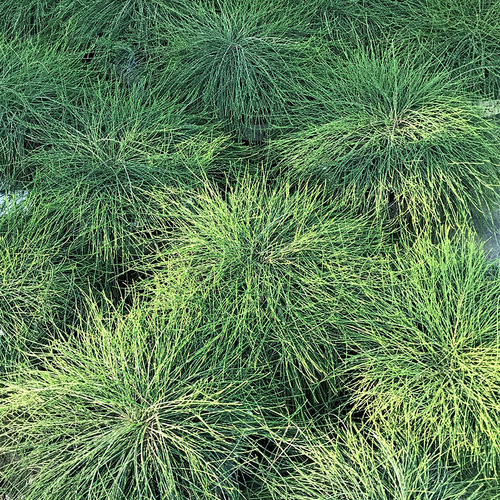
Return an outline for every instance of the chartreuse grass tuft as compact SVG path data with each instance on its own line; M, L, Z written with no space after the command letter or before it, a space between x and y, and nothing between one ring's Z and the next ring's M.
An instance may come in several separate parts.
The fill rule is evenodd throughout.
M311 423L304 425L287 444L281 444L296 466L283 478L273 485L277 498L286 498L292 500L327 500L331 499L358 500L366 499L375 500L476 500L495 497L488 495L489 488L486 482L479 480L474 473L467 478L464 469L448 463L416 434L402 426L387 436L363 426L355 426L352 422L331 420L327 425L321 427ZM276 477L270 477L270 482L276 481Z
M236 353L227 352L221 358L199 339L197 325L188 314L165 315L153 304L136 307L126 315L114 313L112 308L90 306L73 341L55 342L37 360L40 367L11 374L2 380L0 409L2 451L10 456L10 463L3 470L4 489L9 496L22 496L25 500L45 498L60 499L140 500L164 498L179 499L244 499L245 480L258 481L263 461L256 458L258 440L274 434L273 428L280 419L271 391L258 384L263 374L262 370L241 369Z
M73 311L79 300L77 268L64 250L64 241L53 236L49 228L44 227L47 219L40 212L36 218L28 216L26 210L29 199L14 207L0 217L0 372L11 368L12 364L19 360L29 351L38 350L53 334L55 328L63 330L72 320L74 316Z
M481 248L471 237L461 234L451 237L444 233L435 243L427 236L422 236L402 250L393 263L386 285L386 295L380 302L379 297L372 298L377 314L349 340L359 353L346 359L346 369L350 379L347 384L352 412L364 414L364 419L382 431L409 424L415 435L432 442L449 459L463 465L473 459L498 475L500 452L500 415L497 402L500 395L499 359L500 339L500 275L498 262L487 262Z
M358 214L341 199L332 202L325 196L322 187L303 184L295 191L285 182L277 186L270 186L265 176L259 179L243 174L236 185L221 193L215 184L208 182L188 200L179 200L159 192L158 202L173 225L165 228L161 253L151 255L142 272L151 275L150 288L157 292L165 287L166 297L172 297L172 288L186 297L186 307L198 310L201 316L213 318L225 332L226 339L220 348L240 351L242 360L250 366L264 365L281 380L292 399L302 400L309 389L314 393L320 383L325 382L327 386L325 397L330 398L328 390L337 391L332 371L337 359L334 341L357 308L358 301L366 300L361 284L377 275L386 241L380 223Z

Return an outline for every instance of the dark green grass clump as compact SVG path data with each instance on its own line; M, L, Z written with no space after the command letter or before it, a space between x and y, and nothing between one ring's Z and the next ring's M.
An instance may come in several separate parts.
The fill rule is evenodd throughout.
M75 4L70 0L60 0L53 22L71 26L71 34L80 42L93 42L99 37L105 41L130 40L143 44L152 38L157 27L168 18L169 14L175 14L176 9L182 9L186 2L179 0L129 0L125 2L118 0L94 0L90 2L83 2L75 8Z
M351 341L361 353L348 359L346 366L352 380L348 384L354 411L363 411L365 418L382 430L410 424L413 433L432 442L449 457L463 465L471 459L498 471L500 444L500 415L497 404L500 397L499 357L500 341L500 277L498 263L487 263L481 249L469 238L461 236L449 239L446 235L436 245L424 236L396 259L393 265L397 274L387 284L388 295L383 303L374 302L377 312L363 334L363 327Z
M46 122L47 133L41 130L46 146L30 154L23 163L24 170L35 178L31 185L34 212L40 207L49 212L47 223L51 225L53 233L65 239L68 251L80 264L93 283L102 282L109 289L120 274L129 270L134 258L148 252L148 246L155 223L154 214L158 212L152 195L157 191L181 192L199 183L198 176L206 173L218 153L223 150L224 138L200 134L201 130L175 113L167 100L155 100L150 94L141 99L131 90L122 88L117 84L99 86L85 94L85 100L80 108L68 106L65 123Z
M432 54L446 58L446 66L458 73L467 74L471 89L479 92L485 96L497 99L500 97L500 54L498 50L498 40L500 36L500 2L496 0L411 0L398 6L398 17L409 43L415 44L415 39Z
M4 0L2 3L2 18L0 21L0 31L1 33L13 38L21 36L25 37L39 34L45 30L52 19L56 10L59 0Z
M261 142L270 132L272 127L286 122L288 101L300 99L300 94L297 90L309 48L307 40L299 40L292 35L303 24L302 15L284 1L274 5L248 1L238 2L231 0L223 2L195 4L177 24L168 27L168 31L159 34L168 42L167 46L159 49L157 69L153 78L167 78L167 85L171 86L177 96L199 113L205 113L223 122L229 132L234 133L238 140L252 143Z
M336 360L335 337L357 310L357 301L365 300L360 286L378 272L380 253L385 244L380 226L346 206L346 200L329 201L321 188L302 185L295 192L286 182L276 187L268 186L265 177L257 182L253 177L245 176L226 193L220 193L213 184L208 184L190 200L180 203L169 197L160 200L173 223L173 230L166 233L166 250L155 256L146 272L152 274L157 293L163 289L169 297L173 289L187 297L188 307L197 309L203 317L213 318L227 334L222 348L240 351L242 360L249 366L264 365L282 381L294 397L303 397L300 391L327 379L332 387L332 371Z
M450 72L445 69L436 72L422 54L393 48L385 53L373 48L346 54L345 60L333 62L329 79L321 93L316 114L310 109L310 123L301 131L276 144L283 156L282 165L300 176L313 176L328 180L333 191L354 190L358 197L367 199L369 203L385 209L392 207L392 213L408 216L416 223L426 220L436 223L444 218L451 223L461 223L473 212L480 212L484 205L492 205L498 198L500 151L495 123L482 117L482 110L470 104L470 96L463 91L460 82L452 80Z
M41 119L51 118L57 122L63 119L61 111L61 102L77 101L88 70L80 65L80 54L66 51L64 41L58 41L49 45L36 36L23 41L18 38L8 42L4 34L0 34L0 179L5 179L12 183L24 182L30 179L22 172L20 162L26 153L41 144L32 131L41 124Z
M262 375L257 371L240 370L236 354L220 358L206 355L208 350L198 338L196 325L186 316L177 315L170 320L153 306L136 308L129 315L117 314L91 305L73 341L53 343L50 350L38 358L39 368L12 374L2 382L0 410L2 452L10 454L10 462L2 472L6 494L31 499L153 500L160 498L177 499L243 499L242 473L250 474L257 481L259 466L255 461L250 435L263 437L270 433L262 415L262 407L270 412L269 398L262 389L256 393L251 387Z

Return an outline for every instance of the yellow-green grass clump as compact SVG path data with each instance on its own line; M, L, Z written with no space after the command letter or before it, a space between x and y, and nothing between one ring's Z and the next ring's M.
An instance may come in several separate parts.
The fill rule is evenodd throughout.
M322 400L333 404L334 394L338 389L335 380L338 340L343 347L344 335L339 332L353 325L362 314L363 304L367 299L366 290L378 274L386 243L380 224L352 209L345 200L330 201L320 186L312 187L305 184L294 190L285 182L275 187L269 186L265 177L259 180L246 175L234 186L222 193L213 183L208 183L189 200L181 202L160 193L158 199L173 225L164 230L163 252L152 254L142 271L152 276L149 285L145 281L140 285L160 293L163 288L168 304L177 301L172 298L172 290L185 301L184 307L197 310L201 317L210 317L225 332L226 338L219 348L239 351L243 363L249 366L267 366L271 376L281 379L290 396L297 401L304 401L304 391L320 396L316 391L324 381ZM375 284L371 293L377 293Z
M274 434L264 416L273 416L276 410L271 388L254 390L263 372L239 368L236 351L219 358L199 339L197 326L188 315L178 314L170 318L153 305L136 307L128 314L89 304L72 341L57 341L36 358L37 368L14 371L3 379L0 390L1 452L10 458L2 470L3 490L9 495L20 495L27 500L45 498L65 500L69 498L104 500L209 499L244 498L244 477L259 482L259 469L266 463L256 457L257 440Z
M415 436L421 436L433 444L450 459L464 465L470 460L486 465L497 474L500 454L500 415L498 405L500 394L500 320L500 278L498 261L486 262L481 248L469 237L458 235L452 238L445 234L434 244L429 237L421 237L398 256L387 276L393 276L386 284L387 295L382 303L375 298L373 305L378 313L351 340L360 353L345 360L349 378L347 385L353 412L360 412L377 429L387 430L400 426L410 426Z

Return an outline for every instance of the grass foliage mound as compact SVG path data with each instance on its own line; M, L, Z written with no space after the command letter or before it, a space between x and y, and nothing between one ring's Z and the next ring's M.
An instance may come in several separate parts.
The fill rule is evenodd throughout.
M369 281L377 272L385 242L378 223L354 211L345 199L330 203L321 186L301 185L294 191L286 181L276 187L270 187L265 177L259 180L248 175L223 195L214 184L208 184L195 196L186 202L166 197L158 201L171 216L169 222L174 226L163 230L167 241L162 245L166 250L160 255L153 255L152 263L144 269L153 276L152 283L172 287L171 269L184 284L185 299L204 316L217 318L227 337L224 345L241 352L241 356L251 365L264 364L270 372L283 379L292 391L301 387L312 389L315 384L331 378L336 356L334 339L343 329L347 317L351 318L359 300L367 300L361 290L363 281Z
M283 154L282 165L301 176L313 176L329 180L333 191L354 191L357 196L399 215L409 214L413 221L446 219L451 222L462 222L474 212L480 212L484 205L490 206L498 199L500 152L497 136L499 126L482 116L481 107L471 105L470 99L446 67L434 72L432 59L425 62L423 53L415 54L394 47L386 51L370 48L347 54L345 59L332 62L327 87L318 90L320 97L317 109L310 107L313 123L292 135L277 142L277 147Z
M323 429L311 424L300 439L293 442L292 447L308 458L307 464L296 464L286 481L272 485L274 489L286 498L297 500L340 498L348 500L360 500L366 498L377 500L390 500L398 498L409 500L459 500L484 498L484 489L475 485L470 479L475 475L469 471L465 471L456 466L450 467L435 450L419 440L411 433L404 433L404 426L393 434L385 436L349 423L331 421Z
M496 99L500 98L500 56L498 51L497 42L500 32L500 2L496 0L451 0L439 1L413 0L406 3L400 7L400 17L405 30L419 37L426 46L430 52L439 56L446 55L449 59L448 66L458 73L466 74L472 78L471 88Z
M500 397L499 358L500 338L500 275L498 265L486 263L481 248L463 237L450 238L445 235L436 246L427 238L420 239L394 261L396 272L387 286L387 298L377 305L378 317L366 331L352 339L361 353L348 359L347 368L352 377L352 402L355 410L365 410L367 418L382 429L410 425L419 435L433 440L440 450L452 455L455 460L464 462L472 457L498 470L498 448L500 444L500 416L494 402Z
M306 2L235 0L2 0L0 15L0 500L497 500L500 496L500 262L498 258L500 185L499 0L310 0Z
M251 385L260 374L238 369L236 357L221 359L204 357L206 347L197 342L197 328L189 319L176 317L174 322L155 313L154 307L134 311L123 317L96 310L91 306L90 318L78 333L78 341L53 343L49 352L39 358L40 367L7 379L3 385L0 413L6 450L13 456L6 479L9 491L26 499L57 498L129 499L188 498L200 499L241 498L236 492L235 483L243 472L257 468L248 436L272 434L266 428L259 408L265 404L262 392L253 395Z
M0 372L27 350L37 350L54 332L54 328L63 329L65 324L71 321L73 309L77 304L79 294L76 289L78 280L76 267L63 249L64 242L42 228L46 221L45 214L39 213L37 217L29 217L26 213L28 200L12 208L7 215L0 217L0 324Z
M203 134L200 129L175 115L168 101L154 101L151 97L140 99L132 92L115 85L96 88L88 94L79 110L69 108L67 124L59 125L52 121L46 122L50 134L41 130L39 135L44 135L47 146L32 152L23 163L24 170L34 178L31 184L34 211L41 207L48 213L55 232L66 240L69 254L79 257L88 274L95 280L112 280L128 270L134 258L147 251L147 242L155 225L154 214L158 212L154 199L155 193L162 192L180 193L200 182L198 178L210 169L215 159L224 149L224 138Z
M175 93L199 113L206 113L223 122L227 130L235 134L238 140L253 143L260 142L271 133L273 127L287 122L288 102L302 98L299 85L310 50L308 42L293 36L303 23L301 12L280 0L277 5L249 1L230 1L215 5L209 1L193 7L181 20L160 33L160 38L165 40L165 48L160 47L157 79L167 74Z
M79 52L69 53L65 51L65 41L61 40L49 45L37 37L7 41L6 33L0 33L0 175L2 179L14 183L27 180L20 169L19 162L28 151L39 145L38 137L33 135L33 128L40 124L40 118L49 116L56 120L61 120L61 101L74 102L81 91L79 87L82 79L89 73L89 69L81 66Z

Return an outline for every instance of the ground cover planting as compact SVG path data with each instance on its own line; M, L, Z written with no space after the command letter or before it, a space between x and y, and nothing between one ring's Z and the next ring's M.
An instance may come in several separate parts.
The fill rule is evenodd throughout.
M500 498L500 186L499 1L490 0L355 0L265 1L206 0L2 1L0 8L0 500L490 500Z

